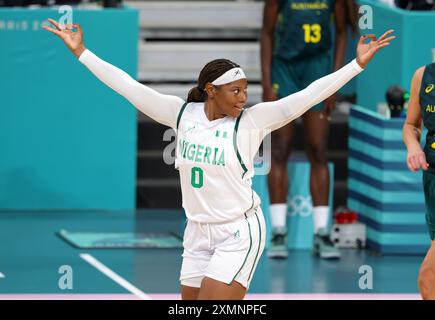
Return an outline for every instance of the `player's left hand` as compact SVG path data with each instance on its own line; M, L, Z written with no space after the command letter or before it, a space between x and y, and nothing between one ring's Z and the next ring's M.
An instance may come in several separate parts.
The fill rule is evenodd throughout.
M357 47L357 61L359 65L363 68L366 66L376 53L379 50L384 47L389 45L392 40L396 38L395 36L390 36L395 30L389 30L383 34L379 39L376 39L376 35L372 34L361 36ZM368 39L371 41L367 43L364 42Z
M407 164L409 169L414 172L418 171L420 168L424 170L426 170L429 168L429 164L426 159L425 153L422 151L420 146L416 144L415 148L414 146L408 148L407 153Z

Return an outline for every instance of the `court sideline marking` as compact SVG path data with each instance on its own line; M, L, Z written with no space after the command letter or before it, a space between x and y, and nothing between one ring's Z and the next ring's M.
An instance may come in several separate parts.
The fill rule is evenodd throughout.
M89 254L80 254L80 257L86 261L115 282L127 290L132 293L137 297L143 300L151 300L151 297L137 288L103 264L95 258Z

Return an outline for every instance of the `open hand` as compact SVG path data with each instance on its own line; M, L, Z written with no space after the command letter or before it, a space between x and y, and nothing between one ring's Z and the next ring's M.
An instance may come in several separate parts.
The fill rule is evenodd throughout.
M392 40L396 38L393 36L387 37L395 31L393 30L389 30L383 34L379 39L376 39L376 35L372 34L361 36L357 47L357 62L363 69L373 57L378 50L384 47L389 45ZM366 39L370 39L370 43L365 43Z
M47 26L43 26L43 29L47 30L56 35L63 40L67 47L77 56L78 58L85 49L83 42L83 33L80 24L67 24L63 30L56 21L52 19L47 20L56 28L52 28ZM77 29L77 31L73 31L73 27Z

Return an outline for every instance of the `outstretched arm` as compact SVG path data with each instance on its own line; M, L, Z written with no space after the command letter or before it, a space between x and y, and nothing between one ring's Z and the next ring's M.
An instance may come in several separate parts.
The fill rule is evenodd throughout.
M174 96L161 94L154 90L136 81L125 72L99 58L90 51L86 49L81 55L79 59L95 76L108 86L131 102L136 108L156 121L175 129L177 116L181 107L184 102L181 98Z
M138 82L131 77L125 72L101 59L84 47L83 40L83 33L79 24L75 24L63 29L53 19L48 19L56 29L48 27L43 28L59 36L75 56L100 80L115 91L123 96L135 106L139 110L153 119L163 124L174 128L176 125L176 119L179 111L184 101L179 97L161 94ZM78 29L74 32L71 27Z
M330 96L363 70L363 69L373 57L378 50L386 46L395 38L394 36L388 37L393 31L388 31L377 40L374 35L369 35L361 37L357 48L357 58L342 68L335 72L317 80L304 89L277 101L260 103L248 109L244 115L244 126L264 130L275 130L285 125L300 116L312 107ZM368 39L372 40L368 43L363 43Z

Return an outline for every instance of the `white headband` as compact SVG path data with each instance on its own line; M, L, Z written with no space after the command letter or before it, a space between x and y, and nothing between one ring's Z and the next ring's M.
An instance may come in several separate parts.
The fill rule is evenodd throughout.
M214 85L222 85L230 83L234 81L242 79L246 79L246 77L242 69L238 67L231 69L226 72L211 83Z

